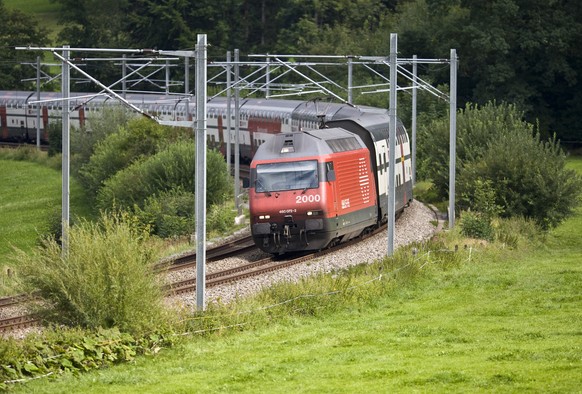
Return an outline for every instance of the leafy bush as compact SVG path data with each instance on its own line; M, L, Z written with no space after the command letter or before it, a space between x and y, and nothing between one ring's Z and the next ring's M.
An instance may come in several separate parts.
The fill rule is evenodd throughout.
M166 318L162 304L162 290L153 271L154 250L148 245L148 230L140 229L125 215L117 214L110 217L103 214L99 223L82 222L71 228L68 237L68 249L65 254L55 239L48 239L30 255L20 251L15 258L20 268L19 275L25 291L36 290L41 298L46 301L40 312L47 320L62 324L96 329L118 327L122 332L142 333L164 325Z
M492 240L494 235L492 226L491 225L491 220L485 215L479 212L464 211L461 216L460 226L462 234L467 237L474 238L489 240Z
M503 208L495 203L495 199L496 193L490 180L483 180L479 178L472 181L472 198L468 198L466 193L463 196L467 205L475 209L473 212L469 211L463 211L461 218L461 233L465 236L469 237L489 240L493 240L494 236L493 228L491 222L495 218L503 211Z
M489 181L495 194L493 205L504 207L503 217L524 217L533 219L544 228L554 227L571 214L578 204L582 190L582 178L573 171L565 168L565 156L556 140L542 141L536 128L522 119L522 114L512 105L490 103L482 107L467 105L464 111L460 111L457 118L457 192L464 198L458 199L461 210L481 211L483 209L475 206L478 200L476 182ZM419 154L422 172L433 181L440 198L448 198L449 177L448 173L449 153L449 131L448 120L438 119L419 131Z
M98 144L110 135L117 132L121 129L127 129L129 121L136 115L119 105L113 106L104 106L101 110L96 113L91 113L87 122L87 127L72 130L71 135L71 173L77 174L82 166L88 163Z
M53 331L48 331L41 335L31 335L22 341L6 340L0 342L0 359L2 363L0 370L0 390L6 390L10 387L9 383L22 382L36 377L69 372L76 373L117 363L133 361L137 355L155 354L163 346L170 347L173 343L171 333L161 330L142 337L135 337L126 333L122 333L116 329L99 330L95 333L77 329L60 329Z
M106 181L103 187L98 193L97 204L103 209L109 209L114 205L127 209L137 206L143 209L146 199L177 188L184 190L194 190L195 147L193 142L185 141L179 141L169 146L155 155L135 162ZM217 151L209 151L207 155L207 207L217 203L222 203L230 191L230 177L227 173L225 161Z
M218 205L213 205L207 213L207 232L215 232L219 234L224 234L231 230L236 217L237 212L232 206L232 210L224 204Z
M48 130L48 156L54 156L62 152L62 123L59 119L58 121L49 123Z
M122 128L116 133L109 135L97 145L94 153L86 164L79 169L80 182L94 195L102 186L105 181L137 160L155 154L165 143L166 137L176 132L169 128L161 126L151 120L143 118L137 118L128 122L127 126Z

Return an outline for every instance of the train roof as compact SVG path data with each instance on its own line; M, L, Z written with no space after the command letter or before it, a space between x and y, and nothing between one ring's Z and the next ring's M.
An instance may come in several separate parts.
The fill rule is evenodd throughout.
M139 94L134 93L126 95L126 99L133 103L137 103L153 105L174 105L183 98L177 95L151 94ZM34 102L37 100L37 93L33 91L0 91L0 103L7 105L12 105ZM108 95L104 93L88 93L72 92L70 96L71 101L77 105L86 100L87 105L102 105L104 102L115 103L116 99L112 98ZM40 92L40 100L58 105L61 97L61 92Z
M276 134L259 147L252 161L290 159L326 155L365 148L364 144L360 137L353 133L341 128L326 128L313 130L297 132Z
M341 127L361 135L364 133L370 134L374 141L377 141L388 138L389 134L390 117L387 114L375 113L357 117L340 119L329 121L328 124L331 127ZM405 133L405 129L403 124L400 119L397 119L396 129L398 135Z

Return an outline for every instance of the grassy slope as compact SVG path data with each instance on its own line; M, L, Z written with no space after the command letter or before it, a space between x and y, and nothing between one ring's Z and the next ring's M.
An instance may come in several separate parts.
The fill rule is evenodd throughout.
M10 243L22 249L27 249L34 245L40 227L45 230L49 218L47 208L60 205L60 191L59 180L60 174L54 170L34 163L5 160L0 160L0 166L3 170L0 174L0 226L2 230L0 237L0 264L4 263L11 250Z
M26 388L35 392L150 392L160 393L191 392L413 392L455 392L496 391L577 392L582 374L582 284L581 249L582 208L577 215L552 232L545 248L531 251L477 251L473 259L459 268L445 271L433 269L422 279L410 286L401 288L374 307L366 306L357 311L345 311L322 320L305 318L294 320L293 326L278 325L210 340L193 340L154 359L141 359L134 365L128 365L53 382L33 382ZM582 161L576 161L571 166L580 169Z
M12 252L12 245L24 250L30 249L37 241L39 232L47 231L50 216L55 210L59 216L61 201L61 176L60 172L40 164L22 161L4 160L0 158L0 166L3 170L0 174L0 243L0 267L6 267L8 258ZM89 213L86 201L82 199L82 191L73 178L71 184L71 216L83 216Z

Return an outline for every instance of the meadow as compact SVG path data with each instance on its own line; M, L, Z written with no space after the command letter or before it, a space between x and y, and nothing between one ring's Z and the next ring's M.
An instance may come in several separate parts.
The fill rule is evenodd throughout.
M544 242L532 242L516 250L495 244L471 246L468 250L461 248L460 263L451 265L423 264L419 275L395 285L389 281L381 285L362 275L354 285L358 288L348 297L342 292L335 294L310 294L316 304L336 303L341 306L329 312L300 316L281 313L270 323L243 330L225 328L210 336L186 338L172 349L162 350L158 356L138 358L134 363L74 376L34 381L16 389L25 392L52 393L70 391L88 393L270 392L274 393L299 392L524 392L578 392L582 366L582 267L581 250L582 208L576 215L546 235ZM378 291L378 286L385 286L381 297L370 299L367 294ZM581 169L582 158L569 161L571 168ZM351 300L342 307L342 300L333 297L344 297Z

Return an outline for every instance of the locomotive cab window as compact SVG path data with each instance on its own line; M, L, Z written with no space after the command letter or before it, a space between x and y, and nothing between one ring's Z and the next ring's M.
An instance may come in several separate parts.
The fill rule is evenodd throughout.
M262 164L257 165L256 169L255 192L265 192L282 191L304 189L318 188L319 182L318 166L316 160L311 160L307 161L285 162Z

